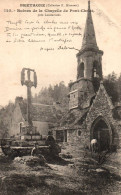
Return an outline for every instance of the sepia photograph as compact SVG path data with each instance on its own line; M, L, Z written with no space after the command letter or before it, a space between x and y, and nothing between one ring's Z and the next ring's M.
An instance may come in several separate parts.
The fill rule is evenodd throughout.
M0 195L105 195L109 194L114 195L121 195L121 9L120 11L121 4L120 0L35 0L5 0L0 2L0 19L1 23L0 28L1 50L0 65L0 148Z

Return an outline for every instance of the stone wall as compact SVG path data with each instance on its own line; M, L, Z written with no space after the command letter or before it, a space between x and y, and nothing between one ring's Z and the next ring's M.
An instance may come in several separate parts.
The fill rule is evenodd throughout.
M25 121L23 117L18 103L17 103L15 108L13 112L11 124L10 133L9 131L10 136L19 134L20 132L20 125L21 121L23 123L25 123Z
M53 131L53 135L56 140L56 133L57 131L61 131L64 132L66 128L67 134L67 142L63 141L65 142L58 143L61 144L62 148L62 153L66 153L68 152L74 157L78 157L83 156L81 155L85 153L84 152L87 147L86 145L88 137L86 136L90 136L87 133L85 121L84 122L82 125L74 126L74 128L69 128L71 129L63 127L58 128L58 130Z
M94 122L96 119L101 117L102 118L106 121L106 124L108 124L109 129L111 132L112 140L111 147L113 147L117 149L121 148L121 121L114 119L113 115L113 111L114 107L109 96L108 95L102 83L101 83L100 87L94 100L87 114L86 118L87 119L83 121L83 123L77 126L76 123L73 127L67 129L67 142L65 142L62 144L62 148L65 148L65 151L70 153L75 156L78 157L84 152L86 148L90 148L91 133L91 129ZM77 121L78 123L79 117L80 116L82 116L82 110L76 109L75 109L71 111L74 115L75 117L75 121ZM66 127L61 127L61 131L62 130ZM80 134L79 135L79 130L82 133Z
M88 51L90 50L83 52L77 54L78 62L78 67L81 61L82 62L84 63L84 77L89 79L92 78L92 74L93 66L95 61L98 62L98 68L97 66L98 70L98 73L101 78L102 76L102 58L103 52L101 50L93 51Z
M85 144L86 142L86 138L87 136L85 131L80 130L76 129L78 130L69 130L68 133L68 142L65 142L61 143L62 149L62 153L70 153L74 158L83 157L84 157L85 153L85 152L87 148ZM79 131L81 131L81 135L79 137L78 132Z
M67 142L60 143L62 144L62 151L63 153L68 152L75 157L79 157L84 155L85 154L85 150L90 148L91 132L92 127L94 122L99 118L101 117L106 123L108 125L112 140L111 145L112 148L113 146L116 150L117 148L117 154L119 150L120 152L121 144L121 121L114 119L113 113L114 107L111 100L106 91L102 83L101 82L100 87L92 104L91 107L84 111L88 113L84 121L80 122L82 118L84 110L76 109L71 110L70 113L73 113L75 120L71 125L67 127L67 121L69 121L65 119L66 123L66 125L61 127L58 127L58 130L64 131L66 128L67 132ZM56 137L56 129L54 132L55 139Z
M101 84L98 92L97 93L95 100L93 102L92 106L90 108L89 112L88 112L86 120L87 130L89 133L90 134L91 129L94 122L98 117L102 117L110 127L112 132L112 144L117 146L117 148L120 144L119 140L120 138L120 125L118 121L113 118L113 111L112 113L113 108L114 108L110 98L107 93L103 85L104 84ZM88 142L90 141L89 139Z
M70 93L68 94L70 95L69 102L69 108L70 110L74 108L84 108L89 107L90 103L90 100L95 94L92 82L91 80L83 78L80 79L75 82L71 83L70 89Z

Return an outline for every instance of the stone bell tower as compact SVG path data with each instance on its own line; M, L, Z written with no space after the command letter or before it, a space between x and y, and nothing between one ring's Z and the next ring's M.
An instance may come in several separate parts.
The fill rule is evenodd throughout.
M95 92L98 90L99 86L100 80L102 80L102 59L103 51L99 50L98 46L97 45L94 27L92 17L90 6L90 1L88 1L88 7L86 23L84 33L82 42L82 46L80 50L77 55L77 80L74 82L69 83L70 91L69 95L70 99L69 104L69 108L70 110L75 108L84 109L90 106L92 98L95 96Z

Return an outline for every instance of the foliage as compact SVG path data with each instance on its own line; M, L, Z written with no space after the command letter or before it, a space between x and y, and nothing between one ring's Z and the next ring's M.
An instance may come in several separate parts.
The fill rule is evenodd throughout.
M63 81L61 82L60 83L53 86L53 88L50 84L48 88L44 87L46 88L42 88L38 95L36 93L35 96L33 98L33 102L36 102L44 104L53 104L53 102L55 102L61 106L62 108L67 109L68 107L68 96L67 98L68 92L69 92L68 87L66 87Z
M0 113L0 137L1 137L5 134L3 133L8 133L8 132L10 129L11 125L11 121L12 113L14 108L14 104L9 102L9 104L3 108L1 108Z
M113 71L112 74L110 74L104 78L104 83L103 81L106 90L108 94L111 98L113 103L115 103L119 101L119 97L121 96L121 86L120 81L121 77L117 77L117 76Z
M54 85L55 86L49 85L49 87L47 88L42 88L40 92L33 97L33 101L36 102L46 104L53 104L53 102L59 103L62 108L67 110L68 108L68 104L69 100L67 96L69 92L69 88L66 86L65 85L63 81L58 84ZM119 77L113 72L105 77L104 76L103 82L105 87L108 94L112 100L113 103L117 103L115 102L121 101L121 73Z
M69 100L67 96L69 92L69 88L65 85L63 81L53 86L51 85L49 85L49 87L42 88L39 93L32 97L32 101L35 102L45 104L53 104L54 102L60 106L64 113L65 112L68 110L68 106ZM121 74L118 76L113 72L105 77L104 76L103 82L107 92L110 97L111 97L112 101L114 104L119 101L121 102ZM8 132L10 128L11 122L12 113L14 109L14 104L10 102L9 103L6 107L0 109L0 136L1 136L5 133L3 132ZM26 101L25 99L24 101Z

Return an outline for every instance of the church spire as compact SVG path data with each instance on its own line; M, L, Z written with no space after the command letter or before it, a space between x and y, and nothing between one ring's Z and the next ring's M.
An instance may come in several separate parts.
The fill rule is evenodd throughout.
M88 1L88 9L86 22L84 34L82 44L82 48L81 48L82 50L87 49L98 49L97 43L96 40L95 32L92 18L90 6L90 1Z

